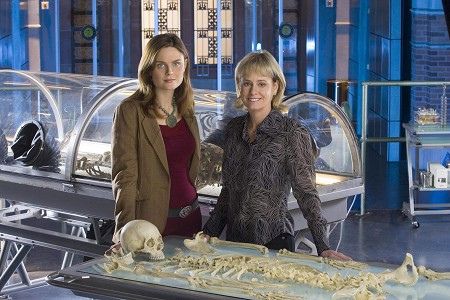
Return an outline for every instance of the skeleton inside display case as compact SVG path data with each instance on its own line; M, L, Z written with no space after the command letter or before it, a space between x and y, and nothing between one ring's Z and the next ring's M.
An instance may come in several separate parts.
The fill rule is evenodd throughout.
M0 100L2 104L0 115L0 198L6 199L12 206L2 209L0 232L14 236L20 226L23 230L22 244L40 244L82 254L101 255L105 249L96 245L101 243L99 228L103 221L114 218L114 201L111 189L111 131L113 114L117 105L137 89L139 83L134 79L70 74L0 70ZM340 108L326 97L314 94L304 93L285 98L285 102L289 108L289 115L308 127L320 150L316 165L318 190L324 214L329 222L338 222L344 220L347 214L347 199L362 193L364 188L361 173L357 141L351 125ZM195 107L202 143L202 154L199 178L197 184L202 215L207 218L220 192L223 129L229 119L246 112L234 108L235 93L209 90L194 90ZM48 218L69 224L75 229L62 235L72 243L63 243L50 232L41 229L11 222L31 217ZM297 232L308 227L292 194L287 202L294 218ZM91 223L97 240L93 243L82 239ZM37 240L36 231L46 232ZM20 212L13 216L14 207ZM302 238L299 234L297 242Z

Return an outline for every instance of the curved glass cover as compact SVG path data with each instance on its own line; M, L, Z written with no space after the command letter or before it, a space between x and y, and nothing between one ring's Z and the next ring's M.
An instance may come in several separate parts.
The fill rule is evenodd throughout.
M316 172L321 173L325 173L357 176L360 175L360 167L356 136L344 112L328 98L320 95L309 93L303 93L291 97L285 101L289 108L288 115L308 128L319 149L319 156L315 162Z
M9 169L19 167L22 173L34 173L38 171L51 172L45 176L64 176L69 142L76 124L85 111L90 109L95 102L95 97L113 83L123 80L123 78L97 77L82 75L51 73L37 73L9 70L0 70L0 102L2 106L0 113L0 150L0 167Z
M8 70L0 70L0 98L2 105L0 112L0 169L17 170L21 173L29 173L47 177L62 177L68 180L90 180L92 184L109 184L111 177L111 132L113 113L118 104L133 93L139 87L136 80L120 78L65 74L36 73ZM287 98L284 103L289 107L288 115L307 127L319 148L319 156L316 162L317 185L327 185L360 176L360 165L357 141L351 125L342 110L333 102L327 98L316 94L304 93ZM220 192L223 130L229 120L246 112L234 107L235 93L206 90L194 90L195 109L200 131L202 155L199 176L197 184L200 193L215 196Z
M136 80L132 80L123 84L119 84L103 94L92 109L86 113L85 122L79 124L80 128L81 136L75 147L76 151L74 167L74 174L81 177L92 178L109 181L111 180L111 137L112 121L115 109L122 101L134 93L137 89L138 85Z

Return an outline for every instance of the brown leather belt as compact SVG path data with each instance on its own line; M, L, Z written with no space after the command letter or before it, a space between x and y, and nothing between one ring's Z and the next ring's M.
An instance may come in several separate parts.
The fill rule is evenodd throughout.
M173 218L185 218L191 214L193 212L199 207L198 199L195 199L193 203L187 206L179 208L169 208L168 217Z

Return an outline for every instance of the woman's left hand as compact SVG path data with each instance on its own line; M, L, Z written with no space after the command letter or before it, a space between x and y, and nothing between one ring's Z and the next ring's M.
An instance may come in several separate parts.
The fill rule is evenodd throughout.
M320 256L323 257L337 260L348 261L352 260L352 258L340 252L329 249L330 250L326 250L321 253Z

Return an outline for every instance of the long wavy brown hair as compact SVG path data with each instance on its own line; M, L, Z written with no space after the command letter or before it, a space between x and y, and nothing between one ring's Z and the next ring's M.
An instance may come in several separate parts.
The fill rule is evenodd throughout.
M174 47L184 55L185 61L185 70L183 76L183 80L179 87L175 88L174 95L177 105L178 112L182 115L188 114L193 115L193 105L194 107L193 91L190 79L190 62L188 52L183 42L177 35L170 33L164 33L153 37L147 44L145 48L139 64L138 71L139 89L131 96L135 99L142 102L145 113L150 116L163 116L156 110L156 95L154 90L154 86L152 78L152 72L155 65L155 59L161 49L167 47Z

